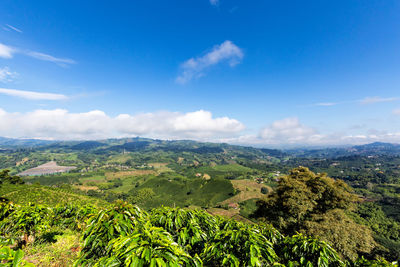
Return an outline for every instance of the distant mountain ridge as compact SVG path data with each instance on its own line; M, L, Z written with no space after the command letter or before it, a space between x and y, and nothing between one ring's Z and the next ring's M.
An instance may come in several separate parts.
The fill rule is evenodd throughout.
M16 139L12 138L0 137L0 149L5 149L23 147L36 147L46 145L48 145L57 141L46 140L36 139Z
M64 149L76 151L89 151L97 153L108 152L113 151L118 152L153 151L190 152L201 154L210 153L222 153L227 150L232 150L241 153L249 153L255 155L266 155L277 158L299 157L331 158L355 155L363 156L386 155L400 155L400 144L377 142L363 145L359 145L347 147L334 147L315 149L306 148L290 149L281 149L258 148L247 146L232 145L224 143L219 143L201 142L189 140L163 140L144 138L139 137L114 139L76 141L58 141L34 139L17 139L0 137L0 150L32 148L39 149L47 149L51 148L58 149Z
M379 142L372 143L347 147L314 149L298 149L286 150L286 152L295 156L323 158L321 157L330 158L356 155L363 156L392 155L390 156L400 155L400 144L389 143Z

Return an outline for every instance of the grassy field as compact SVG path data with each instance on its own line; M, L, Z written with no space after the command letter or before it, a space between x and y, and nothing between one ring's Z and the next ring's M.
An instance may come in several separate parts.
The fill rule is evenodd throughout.
M158 171L159 172L167 172L172 171L168 166L167 168L168 163L162 163L157 162L153 163L149 163L148 166L152 167Z
M128 154L122 154L120 155L115 155L111 157L108 161L105 162L107 163L111 163L126 164L127 162L128 161L132 159L132 157Z
M265 186L268 190L268 192L272 192L272 189L268 186L257 182L252 180L232 180L233 187L240 192L234 196L221 202L221 204L226 205L243 202L244 201L251 199L257 199L261 198L265 196L265 194L261 193L261 189Z
M51 231L39 236L35 243L29 244L25 249L25 260L32 263L36 266L61 267L65 267L72 266L78 255L80 247L80 234L68 229L51 229Z

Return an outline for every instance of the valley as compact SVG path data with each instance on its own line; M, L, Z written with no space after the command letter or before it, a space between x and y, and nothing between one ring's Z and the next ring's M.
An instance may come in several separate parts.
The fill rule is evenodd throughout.
M24 184L12 184L0 186L0 196L20 205L28 205L32 202L50 207L56 205L90 205L102 208L107 208L117 201L125 201L149 212L164 207L183 208L189 210L203 210L214 216L220 216L250 225L258 223L262 219L269 223L273 221L259 217L261 202L268 201L276 190L281 190L282 183L295 167L305 166L318 175L325 172L331 177L345 181L353 190L361 201L346 212L353 222L362 225L371 231L373 241L379 249L375 254L395 261L400 249L400 237L393 233L400 228L400 167L400 148L394 145L386 144L369 145L365 147L321 150L289 150L283 151L262 149L247 147L189 141L166 141L138 138L127 138L96 141L52 142L27 148L20 145L13 147L8 139L7 150L0 153L0 169L8 169L10 175L20 175ZM371 213L371 209L380 214L378 222ZM342 255L354 255L353 247Z

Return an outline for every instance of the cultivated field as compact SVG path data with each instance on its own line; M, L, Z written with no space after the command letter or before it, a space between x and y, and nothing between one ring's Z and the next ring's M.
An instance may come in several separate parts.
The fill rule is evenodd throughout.
M30 176L47 175L51 174L67 172L71 170L77 168L73 166L58 166L56 162L55 161L51 161L44 164L37 166L37 167L26 170L18 174L20 176Z

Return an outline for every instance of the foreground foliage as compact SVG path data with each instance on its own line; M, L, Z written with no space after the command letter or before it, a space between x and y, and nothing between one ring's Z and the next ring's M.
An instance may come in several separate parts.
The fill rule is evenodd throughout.
M247 224L210 215L204 211L162 207L146 212L137 207L124 202L118 202L108 209L99 209L92 207L82 207L68 206L46 207L32 204L21 206L5 203L0 204L0 226L2 239L10 241L0 248L1 266L23 266L29 263L23 260L22 248L31 242L39 242L40 238L32 241L33 236L42 236L56 225L58 230L63 227L79 231L82 229L81 244L75 266L273 266L390 266L388 262L380 261L373 262L363 259L352 261L343 261L330 245L318 239L304 236L300 234L285 237L270 225L258 224ZM17 242L23 234L22 242Z
M18 266L33 267L34 265L30 263L28 263L23 259L24 255L24 252L20 249L16 250L12 250L10 247L6 246L1 246L0 249L0 266L9 267L7 266L13 267Z

